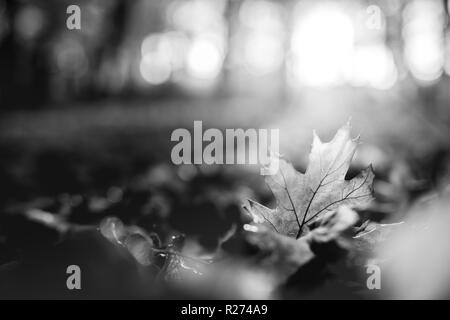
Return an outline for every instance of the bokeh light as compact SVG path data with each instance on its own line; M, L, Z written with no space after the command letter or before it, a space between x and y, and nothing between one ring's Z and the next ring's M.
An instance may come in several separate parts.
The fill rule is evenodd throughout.
M318 86L326 86L340 83L343 79L345 68L345 62L352 50L354 42L354 27L351 17L337 4L329 2L325 2L308 8L299 8L296 13L296 17L292 36L290 58L288 62L291 69L293 78L303 85Z
M175 1L168 7L167 16L169 27L186 36L185 46L176 50L184 56L179 56L184 72L185 77L178 77L179 83L183 85L190 85L193 80L210 81L216 79L222 70L226 52L227 28L224 13L226 1L219 1L192 0L188 1Z
M238 32L242 37L242 41L237 45L241 45L239 59L243 64L248 72L255 75L264 75L279 70L283 63L284 59L284 47L285 27L283 21L283 8L280 4L269 1L262 1L248 0L243 2L239 11L239 15L241 26Z
M155 85L159 85L169 80L171 72L170 60L166 57L162 55L147 53L142 59L140 65L140 71L142 76L145 80L151 84Z
M174 1L169 7L167 11L167 20L172 27L178 30L182 30L189 33L194 34L202 33L206 31L213 33L224 33L226 28L223 12L225 8L225 1L217 0L218 1L202 0L190 0L188 1Z
M349 81L352 85L359 86L366 86L378 89L389 89L396 83L398 76L397 70L391 50L383 44L375 44L371 45L368 45L356 47L353 55L350 60L349 72L351 73Z
M199 37L192 42L187 55L186 66L187 73L194 78L204 80L214 79L218 76L222 68L224 56L218 44L212 38L204 37Z
M282 64L284 59L284 51L283 46L278 37L268 35L258 34L248 39L245 44L243 58L246 69L252 74L261 75L267 74L278 70Z
M188 44L188 40L182 33L173 31L172 32L158 33L148 35L142 42L141 47L141 53L140 72L143 78L149 83L153 85L158 85L168 81L173 73L181 69L184 64L184 53L186 50Z
M172 71L171 60L172 51L170 45L170 44L164 36L159 34L153 34L144 39L141 46L141 50L142 58L140 64L140 72L143 78L149 83L155 85L161 84L169 80Z
M445 21L444 12L444 8L441 1L435 0L414 0L408 4L403 13L404 19L403 36L405 45L404 50L405 60L413 76L417 79L423 82L428 82L436 80L440 77L443 71L444 63L444 58L443 26Z

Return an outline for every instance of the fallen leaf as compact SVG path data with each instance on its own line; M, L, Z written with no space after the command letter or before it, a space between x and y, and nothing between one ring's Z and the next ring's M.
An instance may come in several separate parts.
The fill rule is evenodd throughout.
M341 206L336 210L327 214L322 220L319 226L304 237L296 239L274 232L264 225L244 225L243 240L253 248L257 249L252 255L252 260L254 265L271 275L277 284L281 284L294 274L299 270L317 260L326 261L330 258L336 260L346 255L351 248L351 244L353 232L353 228L359 219L358 214L353 210L345 206Z
M101 234L112 243L125 247L138 263L145 266L151 265L154 259L154 245L153 241L146 233L146 232L139 228L134 226L125 226L119 218L115 217L107 217L101 221L99 228Z
M350 135L350 123L339 129L333 140L324 144L315 133L309 160L309 166L304 174L296 171L292 164L283 159L277 158L272 161L279 161L279 169L274 175L265 177L266 181L277 201L277 209L271 209L252 201L248 202L244 207L252 216L255 223L262 223L274 231L288 236L297 238L309 232L307 225L322 217L325 213L336 210L341 205L362 208L368 205L372 200L374 172L371 166L363 170L359 175L348 181L345 178L358 144L359 138L352 139Z

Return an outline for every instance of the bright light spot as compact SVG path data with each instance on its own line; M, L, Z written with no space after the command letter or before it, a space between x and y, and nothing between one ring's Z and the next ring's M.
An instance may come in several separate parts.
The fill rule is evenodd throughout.
M410 31L414 33L425 31L429 31L431 29L442 29L442 25L445 20L445 13L444 8L440 0L414 0L410 1L404 10L403 14L403 18L408 29L402 31L406 32Z
M426 35L420 36L419 35L405 43L405 59L413 76L422 81L433 81L438 79L441 75L444 62L444 52L440 40Z
M331 3L325 3L314 7L298 17L298 21L294 28L291 43L291 54L289 62L293 72L293 76L299 83L314 86L324 86L336 84L342 81L344 76L346 59L352 51L354 40L354 27L351 18L339 7Z
M175 51L182 55L182 67L190 78L186 79L175 77L186 85L190 85L194 84L192 78L200 80L211 80L216 78L220 74L222 67L225 54L227 37L227 31L226 22L223 14L225 9L226 4L226 0L218 0L214 1L206 0L189 0L185 1L174 1L169 7L167 11L167 16L169 24L173 28L184 34L189 35L189 44L184 48L178 48ZM203 89L205 84L203 81L201 85Z
M255 226L249 224L245 224L243 227L245 231L254 232L258 232L258 228Z
M182 68L184 61L184 54L187 44L187 38L181 34L176 32L169 32L161 34L151 34L142 41L141 50L142 59L140 65L140 72L143 78L149 83L155 85L159 85L169 80L172 73L173 72Z
M403 13L405 23L403 29L403 35L405 44L404 51L405 60L413 76L419 80L427 82L437 80L442 74L445 61L444 52L443 30L445 21L444 14L444 9L441 1L435 0L416 0L409 3Z
M186 68L187 73L194 78L205 80L210 80L216 78L219 74L222 68L223 60L223 54L217 43L208 37L199 37L193 41L187 55Z
M379 89L390 89L396 82L398 76L392 53L389 48L382 44L374 44L355 48L354 55L350 62L349 71L351 72L350 81L353 85L360 86L370 86Z

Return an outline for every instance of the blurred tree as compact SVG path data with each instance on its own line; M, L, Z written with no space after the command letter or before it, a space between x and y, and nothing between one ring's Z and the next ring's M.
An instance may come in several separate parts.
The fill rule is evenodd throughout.
M8 26L3 41L0 42L0 104L0 110L4 110L19 105L33 105L38 104L45 99L45 93L48 87L47 67L42 56L42 52L37 44L31 39L21 39L20 34L20 29L29 27L19 24L27 22L18 19L23 7L19 1L13 0L5 0L5 16Z
M87 2L79 1L82 17L82 30L66 30L66 8L70 1L41 0L35 1L3 0L4 13L3 18L7 27L0 42L0 110L4 111L16 108L33 108L51 103L56 96L62 102L85 98L91 99L100 95L101 90L97 83L99 71L104 61L116 58L124 43L131 8L135 3L124 0ZM88 73L86 77L75 79L57 66L58 55L63 49L67 51L63 57L66 63L76 66L79 61L71 61L78 56L70 50L80 50L79 45L85 54L89 67ZM98 21L93 21L92 17L86 14L92 7L96 10ZM64 45L68 40L70 45L74 40L79 47L68 48Z

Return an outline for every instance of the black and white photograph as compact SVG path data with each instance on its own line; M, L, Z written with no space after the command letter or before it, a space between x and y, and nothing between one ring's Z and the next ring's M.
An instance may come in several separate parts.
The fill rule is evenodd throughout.
M175 304L162 305L175 317L275 319L290 300L450 300L450 0L0 0L0 300L172 300Z

